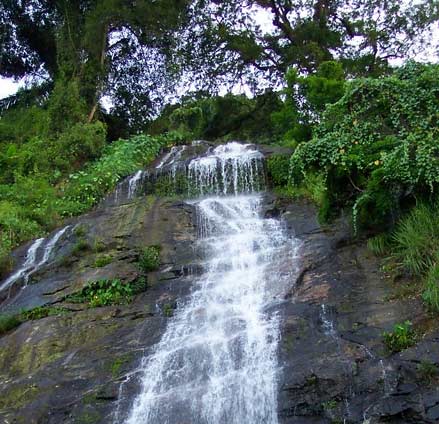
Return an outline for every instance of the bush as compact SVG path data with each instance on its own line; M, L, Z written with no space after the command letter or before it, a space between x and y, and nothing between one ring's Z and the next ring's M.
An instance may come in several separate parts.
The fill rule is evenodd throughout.
M387 332L383 333L384 341L387 348L392 352L398 352L412 346L416 343L416 334L412 328L412 324L410 321L406 321L403 323L395 324L392 332Z
M274 186L287 186L289 179L289 157L285 155L274 155L269 157L267 161L267 169L269 177Z
M146 273L157 270L160 265L160 250L161 250L160 246L148 246L143 249L139 256L139 267L141 271Z
M439 111L439 65L425 65L409 63L390 76L378 79L356 79L347 84L344 96L335 104L328 106L310 142L300 144L291 158L291 177L294 184L299 184L305 173L315 170L325 172L328 192L337 193L332 202L334 208L343 208L348 204L353 205L359 226L386 228L394 223L404 205L411 200L427 196L439 187L439 136L437 130Z

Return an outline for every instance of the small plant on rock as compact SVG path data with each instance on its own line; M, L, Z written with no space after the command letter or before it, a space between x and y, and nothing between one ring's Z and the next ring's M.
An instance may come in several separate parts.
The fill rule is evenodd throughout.
M383 333L384 341L387 348L392 352L399 352L409 347L413 346L416 342L416 336L415 332L412 327L412 323L410 321L406 321L402 323L395 324L392 332L387 332Z
M30 320L36 320L44 318L50 316L58 315L62 315L68 312L66 309L60 307L54 306L41 306L25 311L21 312L20 316L21 320L25 321Z
M439 372L439 370L437 366L433 363L429 361L422 361L418 364L417 369L418 373L421 380L426 382L429 384L438 376Z
M0 335L1 335L17 327L21 324L21 322L17 316L13 315L0 315Z
M111 255L101 255L97 257L94 264L95 267L100 268L98 267L103 267L109 264L113 261L113 259Z
M149 246L144 248L140 254L139 259L139 268L145 273L157 270L160 264L160 246L152 245L154 246Z
M127 303L132 300L133 290L130 284L124 284L119 279L109 280L97 280L99 281L90 282L79 292L71 295L66 298L67 301L77 303L81 303L85 302L89 303L91 307L96 307Z

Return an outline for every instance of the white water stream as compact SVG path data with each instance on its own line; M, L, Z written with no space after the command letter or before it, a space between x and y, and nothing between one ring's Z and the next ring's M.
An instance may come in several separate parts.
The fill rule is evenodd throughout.
M34 241L30 246L26 254L25 260L18 270L9 276L4 282L0 284L0 291L4 290L23 277L26 286L29 280L29 277L43 267L52 257L53 252L59 240L71 226L68 225L59 230L49 239L45 245L46 238L40 238ZM39 254L41 246L43 255ZM38 262L38 256L42 257Z
M279 336L279 316L273 311L287 284L291 283L295 265L296 241L288 237L279 220L261 218L262 195L257 192L261 185L262 155L251 147L235 143L230 143L215 149L210 155L194 160L189 166L189 175L201 193L213 191L214 195L194 201L197 210L199 229L199 246L205 257L205 272L194 284L194 290L186 303L180 306L170 320L166 331L150 356L143 359L141 393L136 397L125 423L134 424L277 424L277 377L279 370L277 351Z

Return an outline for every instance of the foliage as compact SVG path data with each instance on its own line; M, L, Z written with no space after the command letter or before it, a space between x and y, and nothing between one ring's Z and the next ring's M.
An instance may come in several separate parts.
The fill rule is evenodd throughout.
M293 198L305 198L310 200L322 209L327 197L326 190L325 181L321 174L315 173L310 173L305 175L303 181L298 185L288 185L284 187L277 187L276 190L278 194L283 195L287 197ZM322 222L326 221L323 218Z
M0 315L0 335L1 335L19 326L21 323L17 316L13 315Z
M111 280L105 279L89 282L78 292L70 295L65 298L66 301L76 303L87 303L92 307L96 307L130 303L135 295L145 291L147 286L146 278L141 277L130 283L125 283L118 279L113 279Z
M281 0L250 0L244 4L238 0L232 0L225 2L198 2L206 7L197 11L197 23L194 37L195 43L191 47L191 63L198 65L200 76L197 88L220 84L225 85L243 81L256 91L260 86L261 79L273 83L278 82L291 66L302 75L314 72L324 62L339 59L350 76L368 75L377 76L390 72L389 61L392 57L406 58L415 46L428 43L432 23L438 20L438 5L431 1L410 2L369 0L353 0L327 1L315 0L296 2ZM271 15L271 25L260 25L260 20L254 17L261 11Z
M167 303L165 304L164 304L162 309L165 317L172 317L174 313L174 308L172 304L168 303Z
M141 271L146 273L157 270L160 265L160 250L161 250L160 246L148 246L143 249L139 256L139 267Z
M45 0L36 0L29 4L5 0L0 8L0 22L2 30L2 54L0 60L1 76L20 78L31 75L38 81L43 77L52 84L46 84L46 93L50 98L50 119L53 131L58 132L72 119L76 121L76 111L80 111L81 119L91 122L99 108L98 100L105 93L114 96L114 113L135 127L138 122L142 123L160 103L160 93L169 92L170 81L174 81L179 74L179 63L182 59L177 50L178 35L190 25L190 1L159 0L153 2L141 0L131 4L116 0L80 2L56 2ZM76 100L73 110L66 106L72 104L72 99Z
M58 150L59 155L50 163L46 163L48 156L56 156L53 150L47 150L35 138L23 143L23 149L16 148L14 144L6 144L9 148L0 145L0 162L7 163L0 173L0 274L8 272L10 265L9 252L20 243L39 236L59 225L62 217L76 215L84 212L93 206L105 196L107 192L114 188L119 180L150 163L163 147L181 140L181 135L177 133L156 137L138 135L126 140L119 140L106 147L100 153L100 147L94 152L101 157L85 166L82 170L66 175L66 170L71 168L62 168L61 163L68 163L76 157L78 162L77 166L84 161L83 154L94 155L86 146L94 146L93 137L87 139L87 134L95 134L95 128L100 133L100 123L95 123L90 125L80 137L84 137L83 142L75 141L72 145L79 152L77 156L70 151ZM82 241L73 249L77 254L86 247ZM44 161L39 159L45 157Z
M347 84L344 96L336 103L328 107L311 141L298 146L291 160L291 178L294 183L300 183L304 173L316 169L325 172L328 191L333 197L330 202L337 209L349 203L353 206L354 224L360 227L372 227L383 228L394 222L400 212L401 206L415 196L425 196L434 191L439 182L437 118L439 110L439 99L437 95L439 88L439 66L410 63L395 72L392 76L378 79L358 79Z
M241 95L228 94L224 96L215 96L209 97L202 94L191 97L184 98L180 104L166 107L159 117L150 125L149 129L153 134L171 130L176 130L185 134L187 138L198 139L248 140L254 142L272 143L276 137L275 130L270 117L272 112L279 109L282 105L279 95L268 89L264 94L251 98Z
M271 155L266 162L268 174L272 182L276 186L285 186L288 184L289 176L289 157L286 155Z
M132 300L133 290L130 284L122 283L119 279L109 280L104 279L87 283L81 291L66 298L66 301L78 303L88 303L92 307L96 307L127 303Z
M126 354L117 358L112 362L110 370L113 378L116 378L120 376L122 368L131 358L131 354Z
M412 346L416 343L416 334L412 328L412 324L410 321L406 321L403 323L399 323L394 325L392 332L387 332L383 333L384 342L387 348L392 352L398 352Z
M143 135L135 136L128 140L119 140L113 143L105 149L101 158L84 169L70 176L62 190L63 197L60 202L61 210L61 215L68 216L80 214L94 205L111 189L115 187L116 183L125 176L129 175L147 164L154 159L159 152L161 148L171 143L172 140L180 139L179 133L173 133L169 135L158 137L154 137Z

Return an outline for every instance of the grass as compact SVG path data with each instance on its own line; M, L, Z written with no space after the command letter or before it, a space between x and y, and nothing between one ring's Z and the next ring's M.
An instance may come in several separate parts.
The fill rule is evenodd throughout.
M394 246L394 255L401 263L404 268L411 274L417 276L423 276L433 266L439 257L439 221L438 217L439 213L437 206L431 207L421 204L412 209L408 216L399 223L392 237Z
M411 298L416 297L421 293L425 305L431 312L439 313L439 202L431 205L423 204L416 205L397 225L393 233L383 233L368 240L368 248L377 256L387 256L388 263L392 263L392 275L410 277L411 282L398 286L396 294L388 299Z
M22 323L26 321L42 319L48 316L61 315L65 315L68 311L64 308L53 306L38 306L40 307L33 308L29 310L24 310L18 314L8 315L0 315L0 335L2 335L17 327Z
M44 318L50 316L57 316L66 314L69 311L64 308L55 306L40 306L20 313L20 319L24 321L31 320L36 320Z
M109 264L113 261L113 257L110 255L101 255L97 257L94 263L94 266L98 268L103 267Z
M425 288L422 297L424 302L430 311L438 313L439 311L439 264L434 264L430 269L426 277L425 282Z
M371 238L367 239L367 247L374 255L378 257L382 257L389 253L391 248L391 242L390 238L388 234L384 233L385 234L380 234Z

